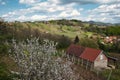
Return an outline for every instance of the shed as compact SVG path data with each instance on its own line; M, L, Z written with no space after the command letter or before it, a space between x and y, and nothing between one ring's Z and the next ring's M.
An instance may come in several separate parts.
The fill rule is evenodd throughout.
M79 60L84 60L84 63L86 63L86 61L92 64L93 67L98 67L103 68L107 67L108 61L107 57L106 56L103 52L102 50L91 48L79 46L80 45L71 44L68 48L66 52L66 53L70 55L74 55L75 57L81 59Z
M92 65L95 67L102 67L100 68L104 67L102 68L107 67L108 60L106 56L104 55L102 50L90 48L85 48L85 49L81 55L80 54L80 58L84 59L94 64Z

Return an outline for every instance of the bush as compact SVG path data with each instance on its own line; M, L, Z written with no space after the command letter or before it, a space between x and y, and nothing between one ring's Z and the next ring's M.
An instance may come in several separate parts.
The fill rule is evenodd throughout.
M12 80L12 77L8 75L10 75L10 73L7 69L6 65L4 63L0 63L0 80Z
M85 39L80 39L80 40L79 44L85 47L98 48L99 48L99 47L97 43L97 41L87 38L83 38Z
M7 54L9 49L9 46L7 44L3 43L1 44L0 45L0 53L5 54Z
M58 41L57 49L64 49L68 47L71 43L71 40L67 37L63 35L63 37L62 35Z

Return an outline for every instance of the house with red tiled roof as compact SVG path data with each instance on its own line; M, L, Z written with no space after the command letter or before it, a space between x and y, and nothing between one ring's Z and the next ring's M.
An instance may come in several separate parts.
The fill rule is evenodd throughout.
M85 48L81 46L72 44L68 47L66 54L67 52L69 55L73 55L77 57L79 57L83 52Z
M91 67L97 68L95 67L103 68L107 67L108 60L106 56L103 52L102 50L96 49L86 47L78 46L80 45L71 44L68 48L66 52L66 53L75 57L80 60L81 65L82 64L89 65Z
M113 43L117 40L117 36L108 36L104 38L104 43Z

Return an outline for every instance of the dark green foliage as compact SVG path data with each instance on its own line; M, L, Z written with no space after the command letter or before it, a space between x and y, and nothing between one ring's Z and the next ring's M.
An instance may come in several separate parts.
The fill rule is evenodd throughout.
M9 47L7 44L3 43L1 43L0 46L0 52L1 54L6 53L8 53Z
M99 40L98 42L99 48L107 52L115 52L119 53L120 51L120 42L119 41L115 43L111 44L110 43L108 44L102 44Z
M77 35L74 40L74 44L79 43L79 37Z
M115 26L109 27L111 26L105 27L100 27L92 25L90 25L90 27L85 28L85 30L98 33L103 34L105 34L109 36L112 35L120 35L120 26Z
M13 80L12 77L11 75L10 77L10 73L7 69L6 65L4 63L0 63L0 80Z
M120 26L116 26L112 27L107 27L106 30L106 35L120 35Z
M9 41L11 38L11 33L9 33L10 28L9 28L7 23L3 21L0 21L0 54L7 53L8 53L8 44L7 46L6 41Z
M71 43L71 40L67 37L63 35L59 38L58 42L57 49L64 49L68 47Z
M86 32L86 30L92 32L98 33L101 34L105 34L106 30L106 27L100 27L90 24L88 28L87 26L85 29Z
M99 48L98 43L97 45L97 41L87 38L83 38L85 39L80 39L80 42L79 43L81 46L93 48Z

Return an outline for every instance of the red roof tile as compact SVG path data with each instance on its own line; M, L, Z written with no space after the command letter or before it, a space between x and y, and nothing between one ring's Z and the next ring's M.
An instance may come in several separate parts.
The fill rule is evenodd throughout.
M81 55L85 48L81 46L77 45L71 44L68 48L66 53L69 54L74 55L78 57Z
M92 62L94 62L94 61L101 52L101 50L90 48L85 48L84 52L80 55L80 59L81 58L88 60Z

